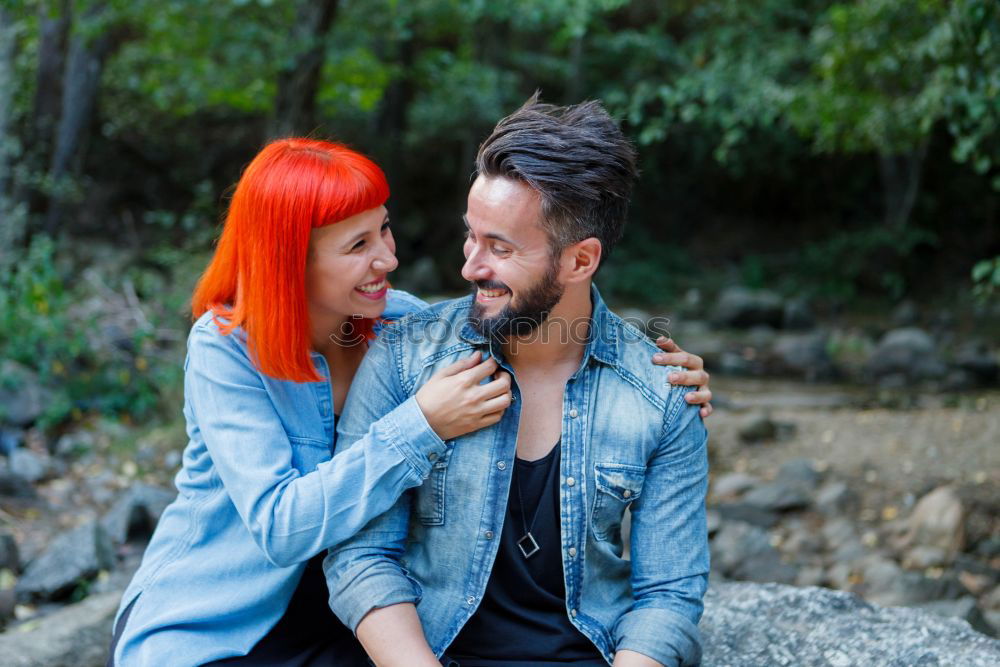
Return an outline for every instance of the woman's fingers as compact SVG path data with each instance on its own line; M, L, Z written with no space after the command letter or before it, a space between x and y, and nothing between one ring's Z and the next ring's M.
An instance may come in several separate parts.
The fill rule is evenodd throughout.
M685 400L690 404L706 405L711 401L712 395L712 391L706 388L701 390L691 392L685 395Z
M437 376L443 377L452 376L469 369L473 368L480 363L483 354L477 350L470 355L460 359L445 367L436 373Z
M673 372L668 375L668 383L679 386L691 386L704 387L708 385L710 377L706 371L702 370L695 371Z
M482 399L487 399L504 394L509 394L511 390L511 378L508 372L502 371L497 374L496 379L479 387L478 389L479 395Z
M481 403L480 407L485 415L501 413L511 405L511 393L508 391L504 393L486 400Z
M655 364L662 365L671 365L680 366L692 370L700 370L704 368L704 361L700 356L690 353L681 351L681 352L666 353L662 352L654 354L652 359Z
M484 379L496 372L498 366L493 357L488 357L480 363L465 370L458 374L462 381L468 386L473 386L478 384Z
M714 410L713 406L708 402L701 407L700 411L700 415L703 419L710 416Z

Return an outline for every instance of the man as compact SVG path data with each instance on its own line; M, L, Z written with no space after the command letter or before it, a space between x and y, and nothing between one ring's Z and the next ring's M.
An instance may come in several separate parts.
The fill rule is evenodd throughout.
M374 343L355 378L340 426L337 448L348 447L376 420L412 395L437 369L477 350L493 356L512 377L512 403L498 423L450 442L425 482L325 559L331 608L356 634L377 665L438 665L440 655L463 667L491 665L688 665L700 662L698 630L709 565L704 509L707 478L706 433L696 407L683 400L687 390L668 385L669 368L649 365L653 344L606 308L591 279L621 235L636 171L633 148L598 102L559 109L533 99L499 124L477 153L477 176L467 199L464 277L474 285L474 296L435 305L396 324ZM621 526L626 510L631 510L630 557L625 557Z

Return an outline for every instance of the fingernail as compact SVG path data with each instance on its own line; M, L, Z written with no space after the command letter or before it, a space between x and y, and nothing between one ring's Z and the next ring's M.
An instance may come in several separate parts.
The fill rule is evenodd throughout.
M662 354L654 354L653 360L656 362L665 362L666 360L666 356Z
M675 373L670 373L672 374L669 374L668 378L670 382L675 382L679 380L680 376L679 375Z
M656 341L659 342L664 341L666 340L664 336L661 335L657 337Z

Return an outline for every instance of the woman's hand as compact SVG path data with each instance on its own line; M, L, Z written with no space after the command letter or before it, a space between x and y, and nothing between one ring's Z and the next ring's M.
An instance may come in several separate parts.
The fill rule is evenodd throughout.
M685 397L688 403L701 405L700 414L703 418L709 417L713 410L711 403L712 393L709 387L710 376L704 369L704 361L700 356L685 352L672 340L661 336L655 341L657 346L664 351L653 355L653 363L660 365L673 365L685 368L685 372L672 372L668 378L670 384L699 387L696 391L688 393Z
M494 374L499 367L492 356L481 362L482 353L478 351L469 357L460 360L439 371L416 392L416 400L428 423L442 440L448 440L496 423L510 404L512 399L510 374L501 371L495 380L481 386L482 380Z

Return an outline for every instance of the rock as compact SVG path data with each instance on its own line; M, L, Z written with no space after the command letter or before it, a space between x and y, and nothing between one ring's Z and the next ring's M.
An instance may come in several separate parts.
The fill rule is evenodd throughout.
M809 459L801 458L790 460L781 465L776 476L776 480L788 484L797 484L802 486L808 490L814 487L821 481L821 474L816 469L813 462Z
M769 535L763 530L743 522L724 522L710 545L713 567L718 567L723 575L737 579L762 582L767 581L794 582L797 572L795 567L783 562L780 554L771 544Z
M17 428L0 428L0 455L8 455L23 443L25 436L25 430Z
M806 300L800 299L791 299L785 303L783 308L782 327L787 330L809 330L815 326L815 318L811 308Z
M42 385L37 373L26 366L12 360L5 360L0 365L0 422L22 427L32 424L44 411L51 400L51 392Z
M775 481L757 487L748 492L743 498L744 503L761 509L781 512L790 510L806 508L812 500L798 485L790 484L780 481Z
M977 605L976 599L971 596L964 596L955 600L940 600L922 604L916 607L937 616L958 618L968 622L974 629L984 634L995 637L997 632L988 622Z
M33 486L26 480L18 475L8 472L0 471L0 497L7 497L23 499L33 499L38 496Z
M768 414L759 414L749 419L739 430L739 437L745 443L755 443L787 438L795 432L794 424L774 422Z
M31 483L36 483L50 476L53 470L49 459L27 448L17 448L11 452L8 458L10 471L14 474Z
M944 551L948 562L964 547L964 511L962 503L951 486L942 486L933 490L918 501L907 521L907 532L903 539L903 545L907 547L923 546L936 547Z
M163 511L176 497L175 492L141 483L136 483L121 495L100 521L112 544L119 545L137 537L146 537L150 536Z
M6 533L0 533L0 570L6 569L14 573L20 572L20 564L18 546L13 536Z
M794 583L797 586L819 586L823 584L825 580L825 573L823 568L819 566L806 566L799 570L799 572Z
M915 609L886 609L867 603L856 595L817 588L798 588L774 584L720 583L711 586L705 598L705 612L700 624L703 644L702 664L732 667L757 667L761 665L792 665L804 667L849 667L855 665L961 665L965 667L990 667L1000 663L1000 642L972 630L967 623L957 619L937 617Z
M748 474L737 472L722 474L714 480L712 484L712 495L719 498L739 495L761 483L760 479Z
M1000 365L995 354L983 343L970 342L963 345L955 355L955 363L972 378L974 383L983 386L994 386L1000 379Z
M732 287L722 290L714 310L713 319L718 325L736 328L747 328L757 325L766 325L776 328L781 326L784 315L784 305L781 297L776 293L766 290L756 290L740 287Z
M775 375L800 377L810 381L829 378L835 375L835 369L828 352L828 336L823 333L811 333L807 334L784 334L777 337L764 359L769 374Z
M943 376L948 369L940 359L940 351L935 348L932 337L920 328L911 327L893 330L887 333L878 344L867 362L867 367L876 377L899 376L910 379L926 379Z
M56 599L72 591L80 582L93 577L101 570L111 568L114 561L112 544L107 534L98 522L91 520L55 538L40 556L29 563L17 584L17 591L20 596L46 599Z
M916 325L919 321L919 312L915 303L910 300L904 300L897 305L893 310L891 314L891 320L896 327L911 327Z
M857 532L852 522L844 517L836 517L825 522L822 529L822 533L827 543L828 548L832 550L853 539L858 539Z
M32 622L30 627L24 626L0 635L0 652L5 667L102 667L106 664L111 635L111 627L121 596L120 591L87 597L81 602L70 605Z
M720 503L713 506L723 519L729 521L739 521L763 528L769 528L778 523L779 519L778 514L744 503Z
M981 601L985 608L992 611L1000 611L1000 586L996 586L982 597Z
M952 559L946 550L939 547L919 545L907 551L903 559L903 565L908 569L914 569L921 570L932 567L939 566L947 566Z
M824 544L823 537L803 522L793 520L785 523L788 533L781 545L782 551L790 555L799 556L817 554L822 552Z
M849 512L856 508L858 501L858 497L844 482L834 480L823 484L817 493L814 503L815 507L825 514L840 514Z
M87 430L79 430L63 434L56 442L54 453L60 457L69 458L75 458L91 452L96 444L96 440L93 433Z

